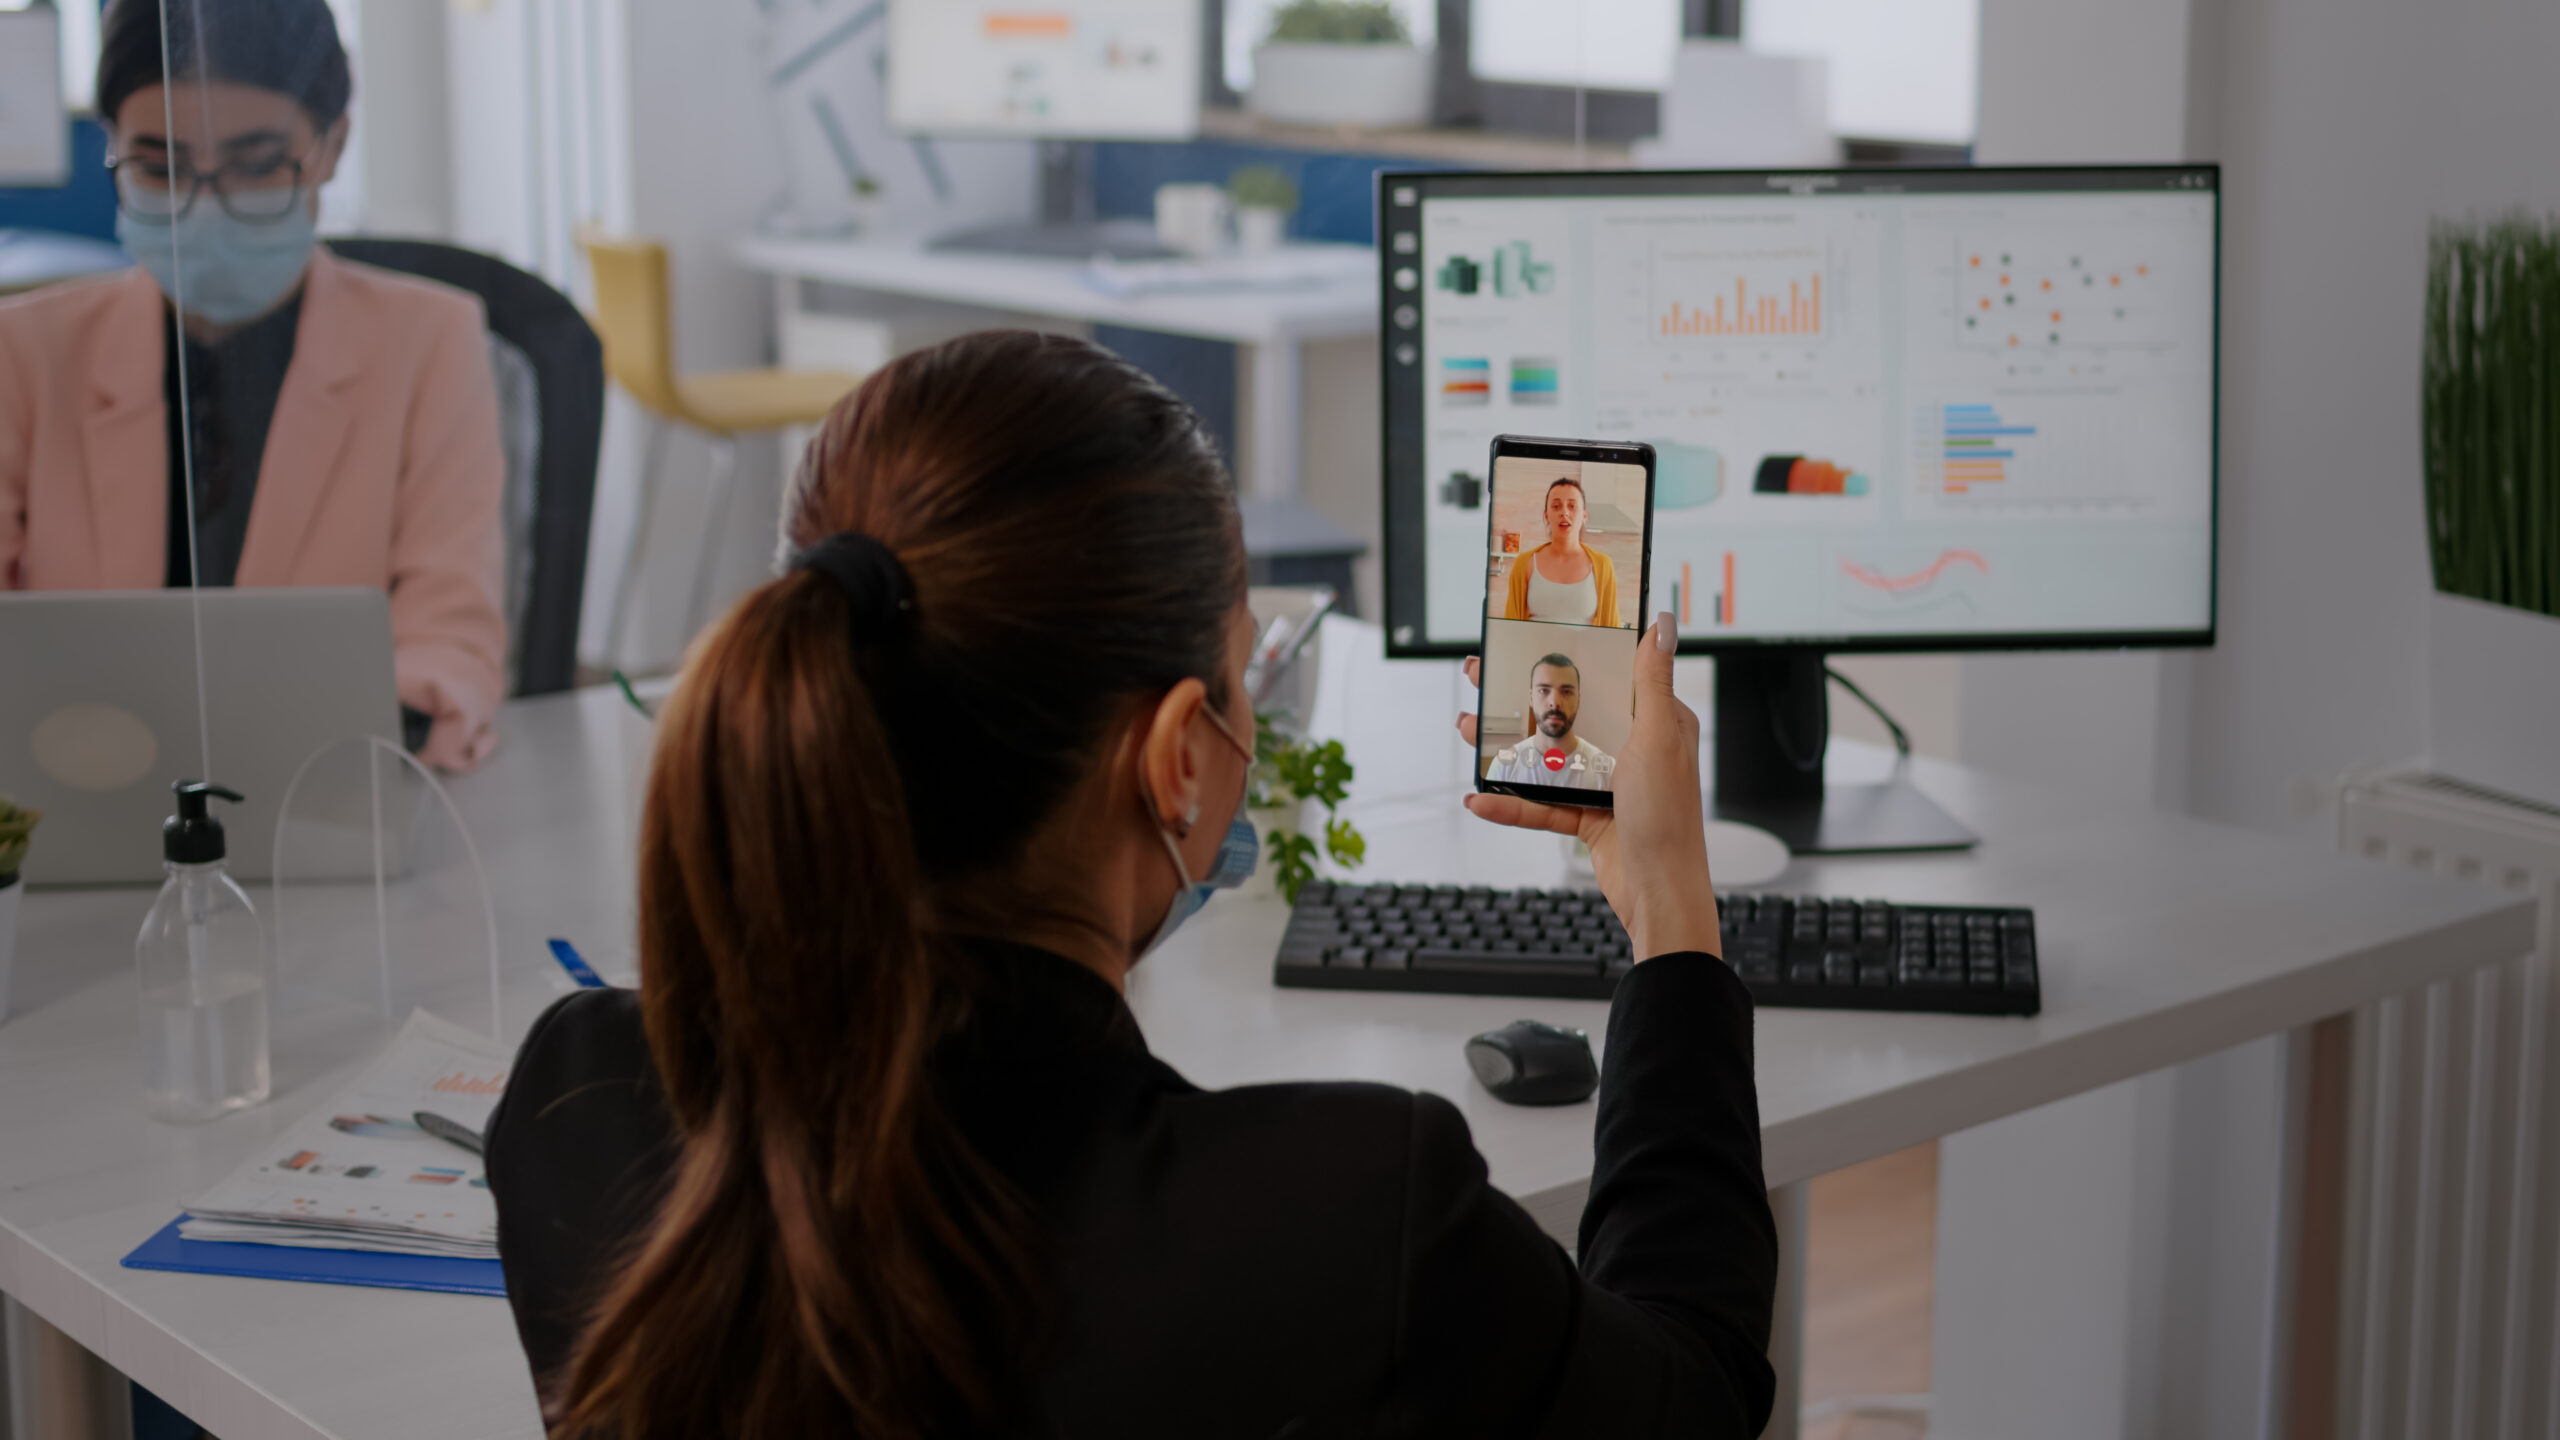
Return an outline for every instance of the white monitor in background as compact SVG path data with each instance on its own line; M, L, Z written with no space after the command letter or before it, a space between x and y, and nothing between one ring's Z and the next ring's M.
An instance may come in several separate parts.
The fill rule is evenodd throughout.
M1980 35L1979 0L1752 0L1743 7L1743 42L1753 53L1821 58L1829 62L1829 125L1834 134L1865 139L1970 145L1976 137Z
M901 131L929 134L1030 136L1069 139L1187 139L1197 132L1201 88L1202 20L1200 0L889 0L888 92L890 122Z
M1478 79L1506 83L1625 90L1661 90L1671 81L1671 59L1682 35L1682 0L1474 0L1470 12L1469 66Z

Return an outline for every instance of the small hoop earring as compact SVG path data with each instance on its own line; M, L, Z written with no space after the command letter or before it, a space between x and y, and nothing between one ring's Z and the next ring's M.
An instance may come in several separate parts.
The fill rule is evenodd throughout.
M1198 820L1200 813L1200 806L1195 802L1185 812L1177 831L1179 838L1187 839Z

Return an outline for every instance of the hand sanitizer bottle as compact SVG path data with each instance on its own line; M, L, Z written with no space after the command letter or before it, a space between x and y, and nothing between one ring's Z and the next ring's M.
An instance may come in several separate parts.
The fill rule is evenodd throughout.
M181 781L174 784L179 812L164 825L165 883L144 922L137 946L145 1109L156 1120L197 1123L262 1101L270 1094L266 968L262 928L249 899L227 872L223 826L207 812L209 796L237 802L243 797L208 781Z

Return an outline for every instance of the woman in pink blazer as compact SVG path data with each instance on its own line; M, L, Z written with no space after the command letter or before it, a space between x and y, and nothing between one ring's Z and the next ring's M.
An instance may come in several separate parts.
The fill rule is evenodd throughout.
M18 589L140 589L195 581L256 587L373 585L389 591L399 700L431 721L420 756L446 770L476 767L493 749L506 646L501 600L503 463L484 317L473 295L338 259L313 243L318 188L330 177L346 137L347 66L324 0L210 0L172 8L166 43L176 84L161 84L162 22L158 0L113 0L104 19L98 99L111 118L122 241L141 264L119 276L62 285L0 303L0 585ZM181 381L171 346L185 345L188 406L172 409Z

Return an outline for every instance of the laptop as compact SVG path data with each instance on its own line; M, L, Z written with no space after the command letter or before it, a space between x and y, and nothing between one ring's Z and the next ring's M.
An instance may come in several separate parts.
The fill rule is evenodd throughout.
M406 829L424 789L403 764L370 765L361 737L402 738L387 595L375 587L0 593L0 794L45 812L23 870L29 885L158 884L163 878L160 828L174 809L173 780L215 779L246 797L243 804L215 803L226 827L230 873L244 881L270 877L281 804L295 779L293 872L372 870L373 767L380 769L386 832ZM199 607L204 669L200 706L196 661Z

